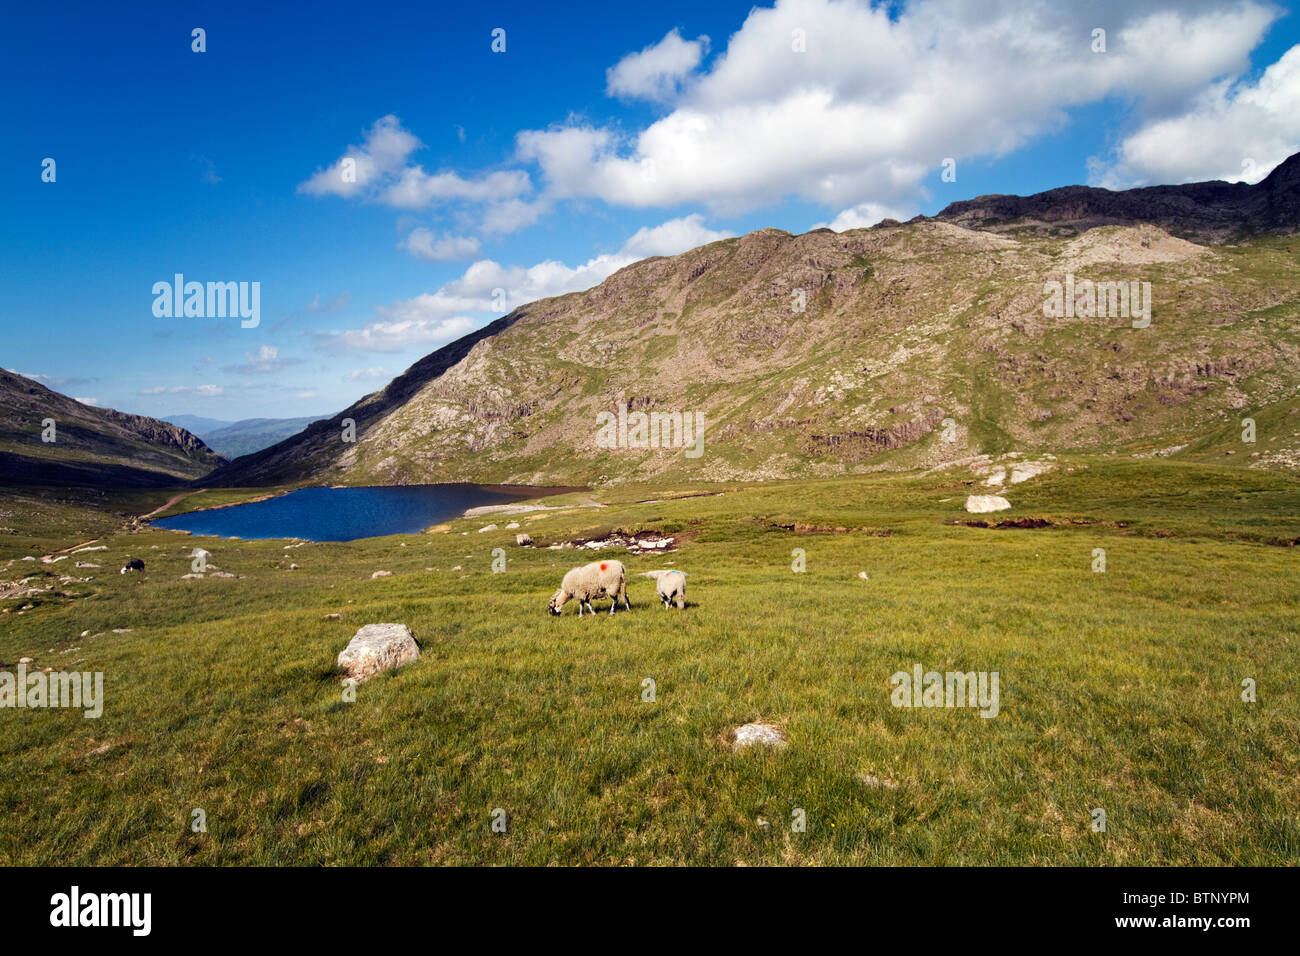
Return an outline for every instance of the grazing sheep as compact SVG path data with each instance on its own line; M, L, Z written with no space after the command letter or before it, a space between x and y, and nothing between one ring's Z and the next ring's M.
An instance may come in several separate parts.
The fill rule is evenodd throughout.
M573 599L578 600L578 614L582 616L584 603L591 613L596 613L590 602L592 598L610 597L612 601L609 614L613 614L619 598L623 600L626 608L630 610L626 585L626 572L622 563L615 560L606 560L588 564L571 570L563 577L561 586L550 599L548 609L551 614L559 615L564 604Z
M658 570L641 573L643 576L657 579L657 592L662 602L662 607L666 609L671 602L675 602L678 609L685 609L685 599L686 573L678 570Z
M130 571L138 571L143 572L145 568L144 562L140 559L130 559L120 571L119 574L124 574Z

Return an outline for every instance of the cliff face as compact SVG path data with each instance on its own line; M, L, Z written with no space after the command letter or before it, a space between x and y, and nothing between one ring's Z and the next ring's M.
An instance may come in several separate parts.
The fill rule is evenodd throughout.
M142 486L176 484L200 477L225 461L186 429L156 419L88 406L21 376L0 369L0 482ZM46 420L54 421L53 442L42 441Z

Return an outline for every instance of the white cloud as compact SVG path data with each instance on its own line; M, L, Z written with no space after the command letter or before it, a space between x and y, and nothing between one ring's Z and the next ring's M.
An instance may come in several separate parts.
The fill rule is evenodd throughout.
M298 187L299 191L312 195L335 195L346 197L359 195L376 184L397 174L411 154L422 145L416 137L404 129L397 117L390 114L377 120L365 134L362 146L350 146L338 160L328 168L317 172ZM344 176L350 167L356 177Z
M1263 72L1256 83L1243 80L1217 82L1197 98L1190 108L1176 115L1151 121L1123 140L1112 162L1093 162L1093 182L1113 189L1140 184L1217 180L1258 182L1287 157L1300 150L1300 45L1296 45Z
M623 246L621 254L641 258L652 256L668 256L675 255L704 244L732 237L732 232L710 230L704 226L703 215L696 213L680 218L670 220L652 228L643 227L630 237Z
M224 388L213 384L205 384L197 386L176 386L172 387L160 386L140 390L140 395L185 394L193 394L205 397L216 397L224 394Z
M1068 121L1068 109L1113 98L1130 102L1139 115L1155 115L1190 100L1219 78L1241 74L1278 10L1253 0L1111 0L1079 6L1015 0L997 4L923 0L903 8L842 0L778 0L774 9L754 8L707 71L694 75L672 112L630 136L572 118L550 129L522 131L517 137L518 159L539 165L549 198L596 197L612 204L640 207L700 203L725 214L755 208L792 194L839 210L871 203L903 207L917 202L944 157L999 156ZM1101 23L1108 29L1108 53L1091 51L1091 29ZM792 31L805 30L806 53L792 50Z
M607 95L629 99L642 99L659 102L672 98L678 91L680 83L698 67L708 47L709 37L702 36L693 41L684 41L675 27L659 42L646 47L638 53L629 54L607 71Z
M415 345L427 347L445 344L474 329L480 323L463 316L441 317L423 312L421 297L396 303L392 306L376 309L382 318L355 330L337 331L318 335L318 342L322 348L333 351L351 351L396 352Z
M837 232L870 227L887 218L903 222L913 217L916 212L905 212L900 209L873 202L866 202L841 211L829 224L819 223L812 228L827 226Z
M346 198L363 198L405 209L420 209L438 201L492 202L510 199L531 191L532 183L527 173L518 169L492 172L477 178L466 178L454 172L426 173L422 166L409 164L410 156L424 145L404 127L396 116L388 115L376 121L366 133L362 145L349 146L341 157L327 169L320 169L298 186L298 191L315 196L334 195Z
M276 346L262 345L257 352L245 353L245 363L224 367L222 371L240 374L272 374L301 361L300 359L286 358L280 358Z
M699 213L664 222L657 227L640 229L628 239L617 253L598 255L575 267L550 259L529 267L505 266L488 258L471 264L461 276L436 290L377 309L377 319L357 330L331 332L316 336L320 348L336 351L352 350L393 352L415 345L444 344L483 324L465 316L464 312L502 314L528 302L594 287L620 269L648 256L677 254L704 243L730 237L730 233L708 229Z
M421 227L415 229L398 245L417 257L432 261L441 261L459 259L466 259L474 255L480 247L479 239L471 237L444 236L439 238L429 229Z
M531 190L531 181L525 172L518 170L492 172L476 180L463 178L454 172L444 172L433 175L425 173L422 167L414 166L403 170L398 179L382 192L379 200L396 208L413 209L423 208L436 200L465 200L478 202L497 201L520 195Z

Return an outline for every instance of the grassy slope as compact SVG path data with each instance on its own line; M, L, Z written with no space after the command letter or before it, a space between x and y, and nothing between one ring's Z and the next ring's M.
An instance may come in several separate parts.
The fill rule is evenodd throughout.
M572 551L513 548L513 531L476 534L487 519L453 522L451 532L303 546L187 538L159 530L108 539L105 567L136 554L150 563L146 580L109 573L19 615L23 600L1 602L0 661L104 670L109 704L99 721L62 711L0 711L0 862L135 863L1288 863L1300 852L1296 674L1300 659L1296 551L1264 542L1300 538L1300 482L1291 477L1219 466L1080 458L1007 494L1018 506L1006 515L1097 522L1024 531L954 526L970 476L957 473L738 486L719 496L640 504L636 500L712 489L705 485L601 490L609 508L547 513L524 524L539 544L622 526L698 532L668 557L619 555L633 572L674 563L690 573L688 611L664 613L651 603L652 582L632 579L633 614L549 619L543 605L563 570L584 560ZM939 670L999 670L1003 713L990 721L964 710L895 710L889 703L889 675L917 663ZM361 686L356 703L343 704L333 660L359 625L405 621L425 645L419 662ZM732 754L721 740L727 730L757 717L783 724L793 743L782 753ZM240 580L179 581L198 542ZM73 519L30 519L51 549L72 543ZM65 569L11 560L0 578ZM0 559L18 558L30 539L0 536ZM776 526L797 523L866 530L796 533ZM492 808L509 811L509 834L489 831ZM1092 807L1107 809L1108 833L1089 832ZM1258 681L1259 703L1240 702L1241 678ZM509 571L490 574L493 547L507 548ZM209 833L189 832L192 808L206 810ZM657 681L658 703L639 702L643 678ZM792 808L807 810L808 832L790 832ZM1107 573L1089 571L1095 547L1107 549ZM807 573L790 572L794 547L807 550ZM897 789L864 785L862 774L897 782Z

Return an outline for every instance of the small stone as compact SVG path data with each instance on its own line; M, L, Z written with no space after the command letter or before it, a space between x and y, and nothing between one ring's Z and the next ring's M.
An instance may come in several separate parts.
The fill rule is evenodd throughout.
M18 663L23 664L29 664L33 662L33 659L29 657L23 657L19 659Z
M865 571L861 571L858 573L858 577L863 580L869 580L867 573Z
M289 570L298 570L300 566L295 563L291 563L290 567L289 565Z
M372 573L371 579L375 579L385 577L392 576L393 572L385 570L379 570Z
M507 530L511 530L519 528L520 526L519 522L515 521L511 521L505 526Z
M733 749L739 751L747 747L759 745L782 748L787 745L787 740L784 734L778 729L770 725L759 723L750 723L737 728L734 732L734 740Z
M479 529L478 528L478 533L490 532L498 530L498 526L495 524L490 524Z
M341 620L341 613L329 613L324 616L324 620Z

